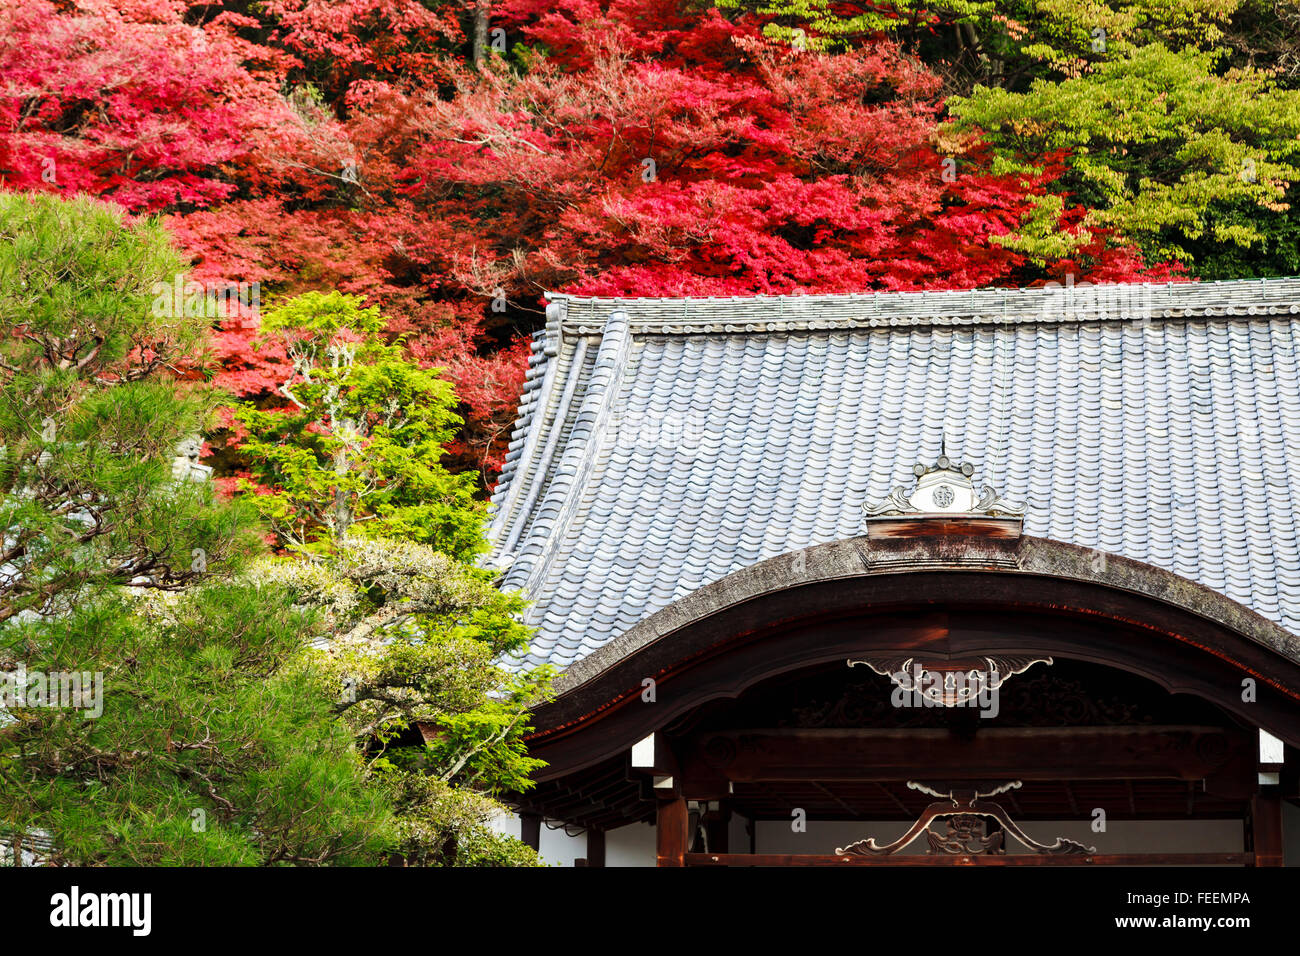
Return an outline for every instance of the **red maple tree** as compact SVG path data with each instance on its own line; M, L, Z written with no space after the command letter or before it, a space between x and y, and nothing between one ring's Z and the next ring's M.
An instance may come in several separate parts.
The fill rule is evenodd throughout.
M463 60L469 2L429 9L414 0L276 0L258 5L148 1L54 3L39 0L1 13L11 42L0 49L0 140L8 184L41 190L41 150L55 156L64 188L92 190L140 211L164 210L200 281L260 281L268 296L335 287L378 303L418 360L446 368L466 407L460 463L495 470L523 376L523 334L539 324L546 290L612 295L727 295L1027 285L1072 274L1080 280L1166 279L1171 273L1084 226L1085 209L1064 208L1056 225L1079 237L1070 256L1034 260L1004 243L1028 219L1061 167L1050 162L1035 179L993 174L977 143L957 158L943 154L937 132L943 109L939 79L883 37L833 56L791 51L763 39L760 20L673 0L506 0L495 7L491 27L503 30L511 51L476 68ZM284 356L252 350L253 325L238 317L220 324L221 382L241 397L270 399Z

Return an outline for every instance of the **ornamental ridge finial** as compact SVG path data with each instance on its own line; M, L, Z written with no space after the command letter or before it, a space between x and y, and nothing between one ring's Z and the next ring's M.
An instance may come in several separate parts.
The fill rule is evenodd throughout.
M941 438L941 453L934 465L916 464L912 470L918 481L910 495L904 487L897 487L881 502L864 504L863 508L866 518L905 515L955 516L962 515L995 516L1019 518L1024 516L1024 505L1003 500L991 486L985 484L977 494L972 480L975 470L973 464L954 462L946 455L946 439Z

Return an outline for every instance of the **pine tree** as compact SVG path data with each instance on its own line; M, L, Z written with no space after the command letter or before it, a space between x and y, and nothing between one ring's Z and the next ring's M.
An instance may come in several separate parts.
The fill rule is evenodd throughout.
M236 416L248 432L240 450L252 466L242 488L270 519L281 555L257 565L258 579L294 590L301 604L318 612L324 626L315 661L345 690L335 709L354 735L370 780L396 807L399 836L395 856L418 866L535 863L533 851L492 831L488 821L503 809L493 797L532 786L528 773L539 765L522 747L530 708L548 694L549 668L514 675L498 661L524 648L530 632L521 622L522 598L495 589L492 573L468 563L482 548L483 505L474 499L470 476L449 474L441 461L458 421L451 383L405 358L401 344L387 341L385 317L353 295L306 293L266 313L261 324L261 343L275 341L292 365L277 393L289 403L281 409L240 408Z
M155 283L170 283L183 267L157 223L126 220L120 210L94 201L2 194L0 198L0 530L0 672L5 708L0 714L0 826L11 860L83 864L238 864L371 862L396 839L388 802L365 778L350 735L331 710L338 693L329 674L302 655L301 644L317 624L286 587L252 582L238 574L259 541L254 511L243 502L219 503L208 481L194 481L176 447L207 425L217 398L199 382L180 381L172 370L201 352L206 320L155 307Z

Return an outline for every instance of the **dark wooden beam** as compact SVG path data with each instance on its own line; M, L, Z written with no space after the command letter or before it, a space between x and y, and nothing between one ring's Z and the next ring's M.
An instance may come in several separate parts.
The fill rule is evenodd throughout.
M704 824L709 849L710 853L729 853L729 836L731 816L731 810L728 804L722 802L721 809L710 813L705 817Z
M596 828L588 828L586 834L587 849L586 866L602 868L606 867L606 851L605 830Z
M535 851L539 851L542 820L541 814L529 813L520 813L521 827L521 840Z
M829 790L819 782L814 780L812 784L815 788L830 800L842 808L848 815L851 818L858 816L857 811L852 807Z
M678 796L670 799L661 799L658 803L656 831L656 862L659 867L683 867L687 846L688 814L685 797Z
M629 778L640 780L640 795L643 800L663 800L683 795L682 782L677 755L674 750L674 742L663 732L657 731L633 747L629 761Z
M1254 855L1254 865L1260 867L1278 867L1283 866L1284 847L1282 825L1282 800L1276 796L1257 794L1252 800L1249 824L1249 843Z
M693 740L683 750L683 783L689 791L697 776L712 781L719 773L736 782L813 781L900 781L925 776L930 780L943 776L965 779L1011 780L1167 779L1202 780L1250 758L1250 737L1213 727L1128 726L1076 728L986 728L968 738L945 729L743 730L709 734Z
M904 802L900 800L894 792L889 788L884 786L882 783L876 782L875 785L881 792L887 796L905 816L913 813Z
M1081 816L1079 806L1075 792L1070 782L1067 781L1062 783L1062 787L1065 793L1070 809L1070 814L1072 818L1077 818ZM1194 785L1189 781L1189 787Z

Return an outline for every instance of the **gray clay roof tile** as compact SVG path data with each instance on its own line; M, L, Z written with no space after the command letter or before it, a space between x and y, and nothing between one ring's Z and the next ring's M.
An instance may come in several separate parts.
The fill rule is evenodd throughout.
M739 568L791 551L860 533L862 504L910 482L912 465L937 458L942 437L950 456L977 465L976 479L1027 505L1024 532L1106 550L1162 567L1212 587L1292 630L1300 630L1300 543L1296 536L1300 478L1300 279L1121 288L1144 307L1059 310L1044 290L838 296L628 300L553 297L546 328L535 336L517 425L493 501L490 563L502 569L504 586L526 590L536 636L512 666L571 665L665 605Z

